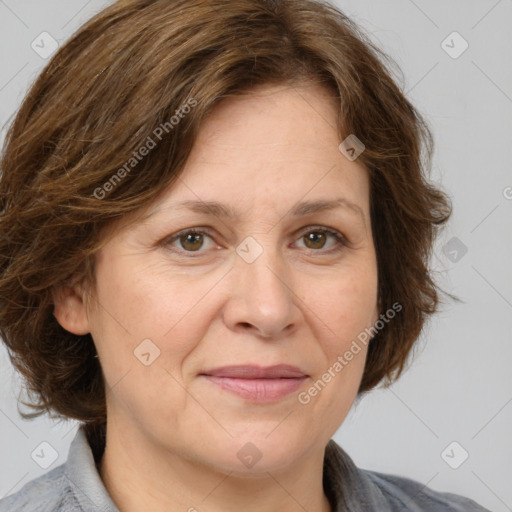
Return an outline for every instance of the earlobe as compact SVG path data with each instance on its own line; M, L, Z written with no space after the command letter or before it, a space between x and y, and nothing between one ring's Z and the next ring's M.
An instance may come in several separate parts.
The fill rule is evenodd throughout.
M53 314L61 326L68 331L77 335L84 335L90 333L89 321L87 316L86 305L84 302L83 297L78 288L62 286L52 292L54 304L54 309Z

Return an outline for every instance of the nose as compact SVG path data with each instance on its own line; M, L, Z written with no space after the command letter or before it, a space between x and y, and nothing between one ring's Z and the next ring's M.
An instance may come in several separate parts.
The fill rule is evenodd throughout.
M299 299L293 288L292 273L277 253L265 247L261 255L254 261L249 263L242 258L237 256L231 273L231 284L228 301L225 306L224 315L224 321L230 329L241 333L249 331L261 338L278 338L290 335L298 326L300 319Z

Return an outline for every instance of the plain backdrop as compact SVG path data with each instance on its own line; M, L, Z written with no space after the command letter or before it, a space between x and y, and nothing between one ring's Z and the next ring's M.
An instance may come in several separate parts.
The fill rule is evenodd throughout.
M389 389L373 391L354 407L335 437L360 467L407 476L433 488L469 496L493 512L512 511L512 371L512 171L512 65L512 0L341 0L336 3L368 32L371 38L397 61L404 73L403 89L428 120L436 138L433 178L453 197L454 216L437 244L433 262L440 284L463 299L461 303L447 303L423 333L413 364L398 382ZM81 24L108 3L100 0L0 0L0 144L11 115L16 111L28 87L48 61L31 47L45 31L61 45ZM45 418L26 422L16 412L20 383L2 346L0 350L0 497L15 492L28 481L64 462L77 425L72 422L55 423ZM52 465L43 469L32 455L45 442L55 449Z

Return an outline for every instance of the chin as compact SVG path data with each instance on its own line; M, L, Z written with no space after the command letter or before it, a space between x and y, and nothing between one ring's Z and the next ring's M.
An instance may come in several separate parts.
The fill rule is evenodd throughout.
M267 472L278 472L293 466L294 462L301 458L310 447L312 440L311 436L307 436L307 442L299 436L297 429L292 433L285 428L279 427L273 433L271 429L267 429L263 432L254 428L232 438L226 437L223 442L211 442L209 451L217 466L226 471L241 475L252 475L260 473L265 476ZM275 422L272 428L276 427ZM279 428L283 429L279 432Z

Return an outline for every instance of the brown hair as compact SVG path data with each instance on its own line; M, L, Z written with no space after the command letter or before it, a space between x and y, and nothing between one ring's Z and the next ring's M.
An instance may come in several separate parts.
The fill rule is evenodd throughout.
M143 209L176 180L190 152L204 117L224 98L246 92L259 85L318 82L333 92L339 103L338 126L339 141L354 133L367 147L358 160L368 168L371 185L371 218L378 263L378 295L382 313L398 302L404 309L376 335L370 344L360 392L365 392L384 380L387 384L398 378L428 316L438 308L438 290L427 268L437 228L449 218L450 206L446 196L427 181L433 139L423 119L405 97L387 67L388 60L345 15L332 5L313 0L284 0L280 3L261 0L125 0L114 3L87 22L53 57L29 91L8 132L0 166L0 331L15 366L24 376L33 399L34 416L46 412L89 422L106 421L105 389L100 365L91 335L77 336L63 329L53 315L52 290L80 278L94 285L94 254L105 240L104 229L126 215ZM165 122L168 129L156 147L130 170L120 170ZM180 115L181 107L191 101L197 102L187 115ZM179 125L168 125L172 116L180 116Z

